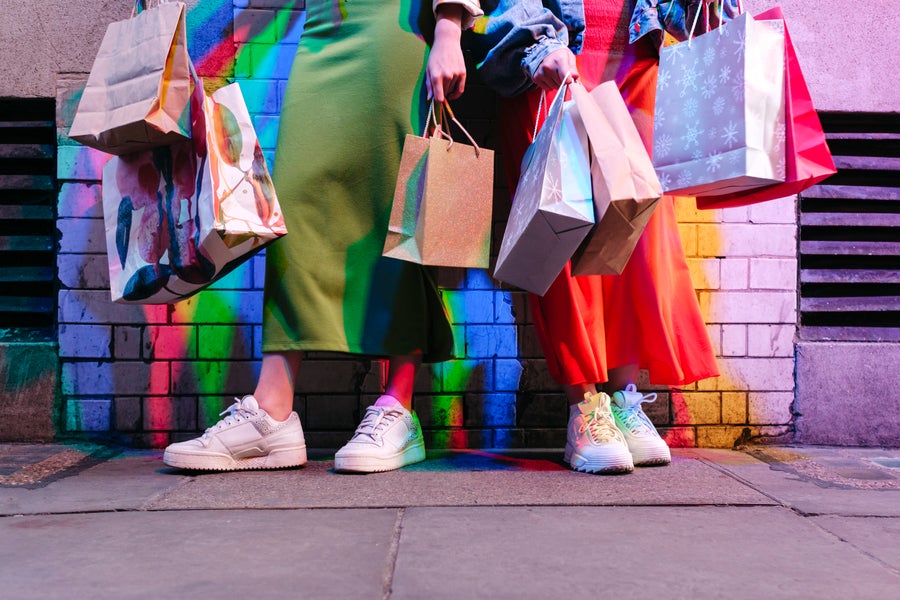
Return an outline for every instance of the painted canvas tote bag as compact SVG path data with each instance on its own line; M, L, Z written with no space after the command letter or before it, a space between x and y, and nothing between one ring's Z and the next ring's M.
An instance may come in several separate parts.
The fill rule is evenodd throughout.
M155 304L173 303L195 294L234 269L271 242L287 233L281 211L268 169L239 86L235 83L222 88L207 97L195 92L192 140L112 158L103 169L102 194L108 253L111 295L115 302Z

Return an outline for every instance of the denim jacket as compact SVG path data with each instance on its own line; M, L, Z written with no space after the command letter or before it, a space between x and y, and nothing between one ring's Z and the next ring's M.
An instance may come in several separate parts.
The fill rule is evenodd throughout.
M669 34L679 41L687 40L693 30L693 37L716 27L721 23L734 18L740 14L742 6L741 0L636 0L630 24L630 42L633 43L645 35L652 34L657 47L662 43L664 32Z
M464 44L476 59L478 68L487 84L504 96L517 95L533 86L532 77L546 56L556 50L567 47L577 54L582 46L585 24L583 0L484 0L479 4L485 15L476 18L472 30L466 33ZM632 0L633 10L630 26L630 42L633 43L645 35L652 34L657 47L662 43L664 31L680 41L687 40L692 25L697 35L739 15L741 11L741 0ZM700 14L695 23L698 10Z
M581 52L585 22L582 0L483 0L480 4L485 14L476 18L472 29L465 34L464 45L473 56L485 82L500 94L506 96L513 96L533 87L532 76L546 57L554 51L568 47L575 53Z

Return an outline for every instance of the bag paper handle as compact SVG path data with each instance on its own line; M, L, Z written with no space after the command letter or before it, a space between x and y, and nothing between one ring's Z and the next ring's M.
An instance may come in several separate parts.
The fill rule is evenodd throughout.
M134 4L132 9L131 18L133 18L138 14L153 7L154 0L135 0ZM155 6L159 7L158 6L163 3L167 3L169 0L155 0Z

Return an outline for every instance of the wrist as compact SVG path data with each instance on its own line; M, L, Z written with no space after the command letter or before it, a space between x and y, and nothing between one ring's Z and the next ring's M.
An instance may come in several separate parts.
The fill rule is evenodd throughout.
M457 40L461 39L462 28L460 20L450 17L448 18L438 18L435 27L435 39L442 38Z
M437 26L448 27L451 23L461 32L464 16L468 14L462 6L457 4L441 4L436 9L435 14Z

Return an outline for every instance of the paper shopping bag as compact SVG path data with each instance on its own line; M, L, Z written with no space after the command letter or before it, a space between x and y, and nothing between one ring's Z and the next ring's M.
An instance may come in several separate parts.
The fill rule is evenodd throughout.
M784 28L785 42L785 177L783 182L761 188L720 195L704 195L695 198L698 209L712 209L746 205L798 194L834 174L836 170L821 123L816 112L780 7L775 7L753 17L760 22L776 21Z
M653 161L664 191L671 194L697 196L729 193L766 186L785 180L784 75L784 34L769 24L757 21L745 13L713 30L687 41L661 48L655 111Z
M449 139L440 127L429 137L406 135L388 229L383 250L385 256L425 265L474 268L487 268L489 260L493 194L493 151L480 148L450 113L451 119L469 138L471 145Z
M494 278L542 296L562 270L589 231L594 221L587 133L576 122L571 113L575 103L565 101L565 85L556 94L543 125L524 155L520 175L494 272Z
M112 158L103 169L102 194L108 251L111 295L115 302L154 304L172 303L189 297L223 276L248 259L270 242L287 233L275 190L238 84L231 84L205 98L195 93L192 140Z
M572 86L576 120L586 131L590 144L591 173L596 224L572 258L572 275L620 274L624 268L662 195L662 190L649 156L615 81L608 81L596 87L590 94L579 84Z
M109 25L94 62L68 136L83 144L108 153L119 155L174 143L190 137L189 103L193 82L186 42L185 23L185 3L167 2L141 12L132 18Z

